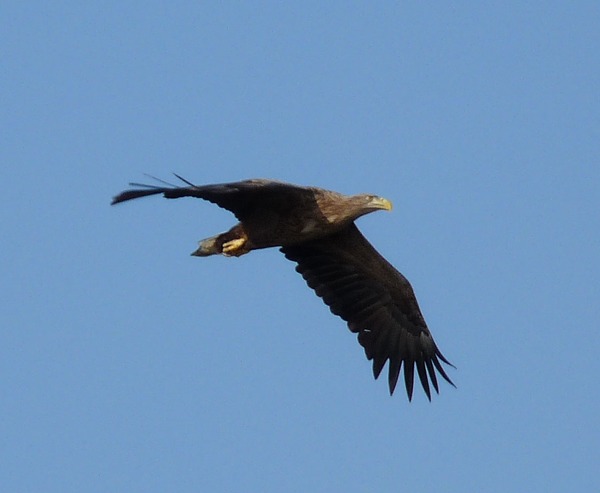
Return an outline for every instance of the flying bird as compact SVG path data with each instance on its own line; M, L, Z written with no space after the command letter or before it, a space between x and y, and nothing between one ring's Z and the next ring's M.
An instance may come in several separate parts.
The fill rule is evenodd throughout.
M192 255L202 257L218 254L237 257L261 248L278 247L286 258L297 263L296 269L332 312L346 321L350 330L355 333L369 360L373 360L373 373L376 380L387 362L389 392L393 394L403 366L404 382L409 402L412 398L415 367L426 396L431 401L430 383L439 394L437 373L454 386L440 362L453 366L442 354L435 343L422 315L412 288L407 279L379 254L361 233L354 222L359 217L378 210L391 210L392 206L388 200L372 194L346 195L315 187L306 187L273 180L253 179L230 183L197 186L176 174L184 186L175 186L161 180L161 186L130 183L134 189L126 190L113 198L112 205L146 196L161 194L167 198L193 197L207 200L233 213L239 222L228 231L202 240Z

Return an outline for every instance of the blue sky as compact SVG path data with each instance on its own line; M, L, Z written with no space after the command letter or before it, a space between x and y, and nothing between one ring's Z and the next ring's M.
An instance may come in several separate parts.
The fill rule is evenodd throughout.
M596 471L600 455L599 335L600 221L600 5L596 2L295 2L125 2L9 2L3 6L0 135L3 293L0 338L0 490L14 492L363 491L596 491L600 486ZM410 404L402 391L390 398L384 381L373 381L370 366L354 336L314 295L277 250L259 251L238 259L189 257L198 240L230 228L232 215L203 201L150 199L110 208L111 197L148 173L168 179L172 171L200 184L263 176L351 193L373 192L393 200L396 209L359 219L359 227L381 252L410 279L440 350L458 367L450 373L458 389L445 384L430 404L419 390Z

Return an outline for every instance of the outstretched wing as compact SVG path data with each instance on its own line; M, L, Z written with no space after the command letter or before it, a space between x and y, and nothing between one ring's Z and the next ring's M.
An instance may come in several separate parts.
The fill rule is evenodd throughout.
M402 366L404 366L404 378L408 399L412 398L415 365L420 381L427 396L431 400L430 382L439 394L436 371L447 381L454 386L439 361L451 365L438 349L420 311L415 295L408 280L381 256L353 224L328 237L291 246L285 246L280 249L288 259L297 262L297 270L334 313L346 321L351 331L358 334L358 341L364 348L368 359L373 361L374 378L378 378L385 364L389 360L388 379L390 394L394 392Z
M232 212L241 221L258 208L268 208L274 210L285 210L298 204L314 201L313 193L311 188L298 186L283 182L263 179L253 179L229 183L197 186L176 174L175 176L187 186L177 186L158 180L166 186L159 186L136 183L129 184L136 188L124 191L113 198L111 205L147 196L161 194L170 199L185 197L194 197L206 200Z

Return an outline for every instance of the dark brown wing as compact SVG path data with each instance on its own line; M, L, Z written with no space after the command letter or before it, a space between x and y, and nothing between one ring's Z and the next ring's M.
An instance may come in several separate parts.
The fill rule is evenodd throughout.
M330 308L332 312L346 321L351 331L358 334L358 341L364 348L368 359L373 361L373 374L377 379L386 362L390 361L388 379L390 394L394 391L403 364L404 378L409 401L412 397L415 365L427 398L431 399L429 380L439 394L436 371L448 382L454 385L442 367L440 361L451 365L438 349L425 323L412 288L407 279L381 256L353 224L341 231L321 239L281 248L286 257L298 264L296 269Z
M298 186L283 182L261 179L254 179L237 182L197 186L179 176L174 175L187 185L180 187L163 182L166 186L158 186L135 183L130 183L135 189L127 190L114 197L111 203L112 205L138 198L152 195L161 194L170 199L185 197L194 197L204 199L230 211L241 221L258 208L264 208L282 211L314 201L312 188Z

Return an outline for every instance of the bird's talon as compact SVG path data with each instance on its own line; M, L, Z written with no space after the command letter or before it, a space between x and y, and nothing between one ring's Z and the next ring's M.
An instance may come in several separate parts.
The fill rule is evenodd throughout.
M243 248L246 243L246 238L237 238L223 243L222 250L223 255L230 256L240 256L248 252L248 249Z

